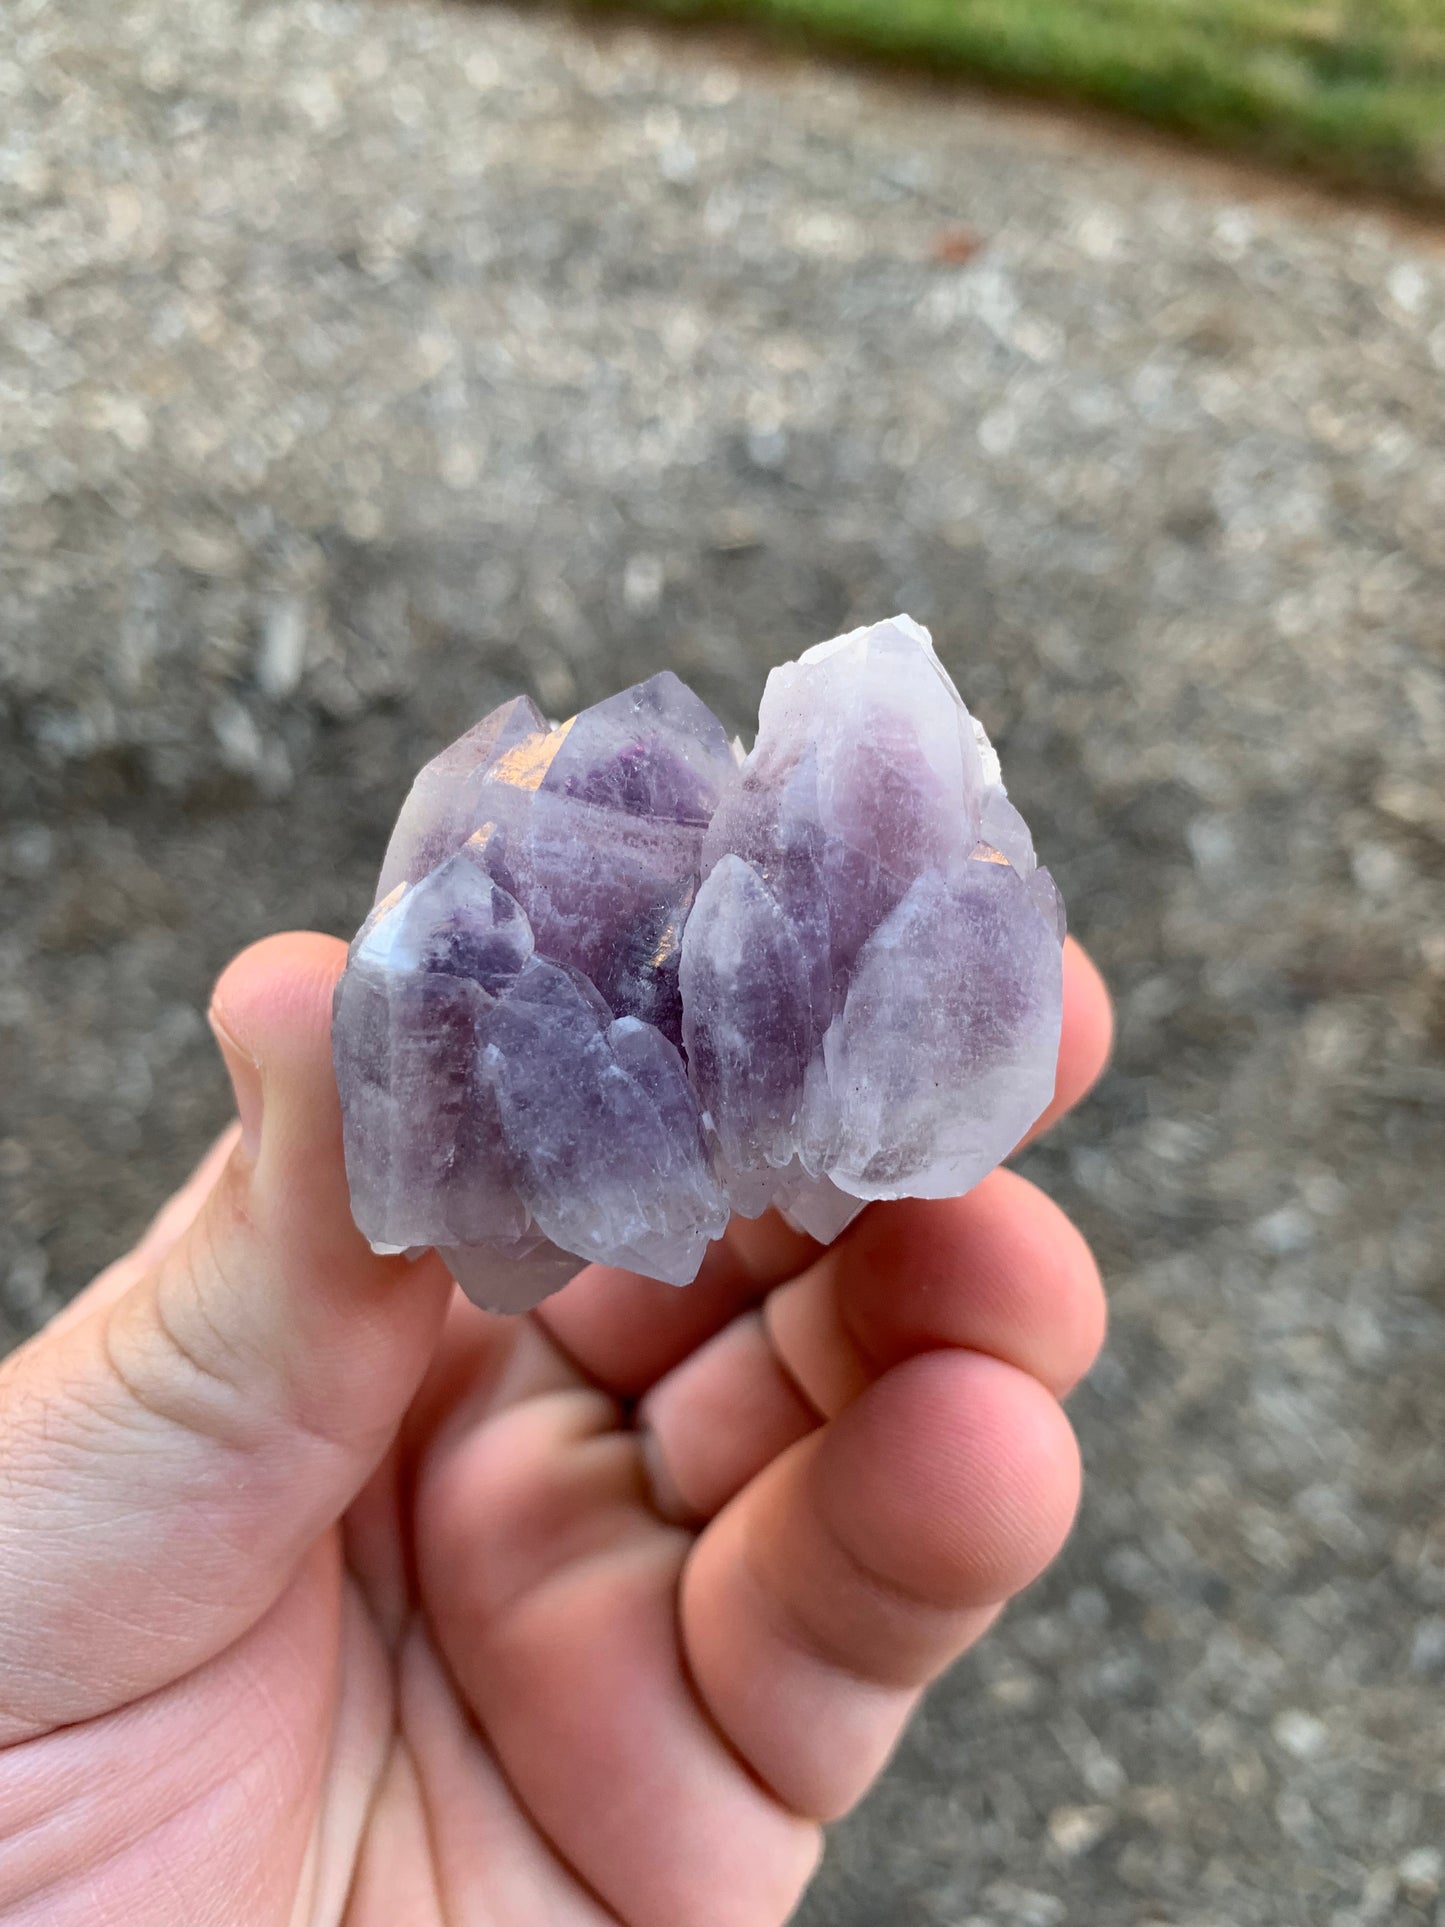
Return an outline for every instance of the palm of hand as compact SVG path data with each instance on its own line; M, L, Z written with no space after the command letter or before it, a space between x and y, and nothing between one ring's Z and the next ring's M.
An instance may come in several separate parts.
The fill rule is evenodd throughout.
M960 1203L876 1208L827 1254L773 1222L736 1225L690 1292L592 1271L529 1319L487 1319L450 1296L428 1260L408 1277L421 1373L402 1420L366 1417L367 1385L397 1372L392 1311L352 1320L348 1372L287 1404L291 1468L228 1403L254 1334L202 1354L186 1319L202 1302L194 1230L154 1269L174 1222L98 1287L71 1340L94 1328L147 1452L152 1421L219 1447L217 1464L190 1467L176 1502L143 1511L151 1560L157 1531L176 1535L157 1651L102 1667L138 1561L80 1621L110 1628L86 1647L54 1725L20 1715L20 1741L0 1756L1 1920L304 1923L769 1927L784 1920L817 1859L819 1822L847 1809L881 1766L922 1688L1053 1555L1073 1513L1078 1463L1056 1397L1088 1367L1102 1332L1097 1280L1079 1236L1032 1186L1001 1172ZM157 1279L163 1314L129 1316L138 1272ZM357 1465L375 1468L344 1512L325 1501ZM375 1281L329 1280L320 1296L366 1301ZM327 1253L303 1252L315 1293ZM130 1330L165 1333L158 1356ZM198 1375L176 1390L176 1354ZM226 1591L248 1541L256 1555Z

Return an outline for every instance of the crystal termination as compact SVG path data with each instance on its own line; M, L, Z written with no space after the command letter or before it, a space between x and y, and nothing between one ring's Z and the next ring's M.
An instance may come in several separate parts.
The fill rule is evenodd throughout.
M377 1251L437 1249L469 1296L491 1310L525 1310L593 1261L685 1285L734 1212L753 1217L771 1206L827 1244L873 1199L961 1195L1007 1155L1051 1099L1061 1017L1062 901L1002 783L998 760L918 625L903 615L819 645L769 675L752 754L735 754L718 719L669 671L553 726L523 697L500 707L422 769L405 801L385 856L375 906L354 941L336 994L333 1036L354 1217Z

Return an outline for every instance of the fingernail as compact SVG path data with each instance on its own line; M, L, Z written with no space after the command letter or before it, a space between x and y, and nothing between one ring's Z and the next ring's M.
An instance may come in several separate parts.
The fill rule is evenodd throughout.
M241 1128L242 1145L246 1155L253 1160L259 1152L262 1120L263 1094L260 1067L230 1034L213 1009L208 1012L208 1019L230 1078Z

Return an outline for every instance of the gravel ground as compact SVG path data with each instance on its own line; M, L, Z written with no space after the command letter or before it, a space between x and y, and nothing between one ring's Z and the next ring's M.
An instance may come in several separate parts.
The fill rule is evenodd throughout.
M1013 109L622 32L596 37L545 15L314 0L13 0L0 79L0 1064L0 1336L18 1338L135 1232L226 1111L201 1015L210 979L234 947L274 927L355 925L408 773L441 741L517 686L558 714L670 661L734 724L753 714L764 669L805 642L903 606L933 626L1120 998L1121 1046L1107 1087L1033 1168L1097 1239L1113 1294L1111 1350L1074 1407L1093 1481L1079 1535L1059 1568L938 1693L882 1789L837 1835L807 1927L1320 1927L1445 1922L1445 1374L1445 890L1445 261L1423 236Z

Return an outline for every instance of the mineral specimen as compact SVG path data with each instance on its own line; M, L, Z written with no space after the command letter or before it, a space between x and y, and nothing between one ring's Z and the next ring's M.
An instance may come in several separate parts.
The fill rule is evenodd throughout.
M503 706L426 766L405 802L384 861L376 905L354 942L336 996L334 1043L355 1220L378 1251L438 1249L469 1296L494 1309L522 1310L595 1261L686 1284L733 1211L754 1216L770 1206L827 1243L873 1198L953 1196L970 1188L1010 1151L1051 1097L1061 1010L1062 903L1002 785L997 759L918 626L902 616L818 646L768 677L755 749L739 764L717 719L666 671L554 728L523 698Z

